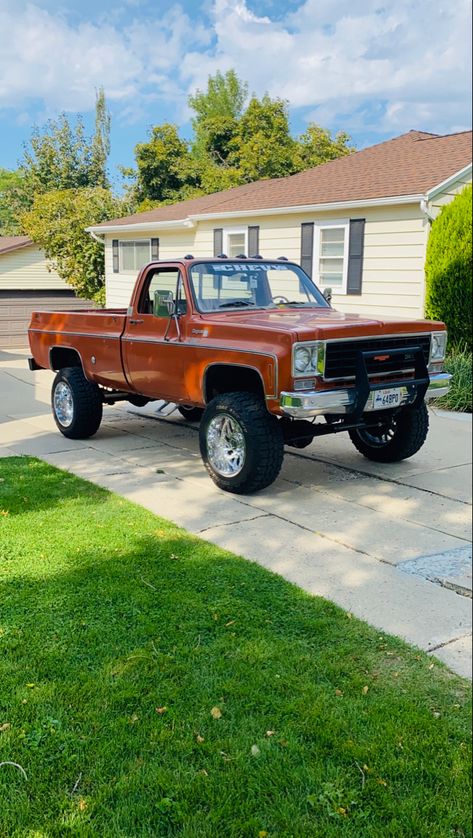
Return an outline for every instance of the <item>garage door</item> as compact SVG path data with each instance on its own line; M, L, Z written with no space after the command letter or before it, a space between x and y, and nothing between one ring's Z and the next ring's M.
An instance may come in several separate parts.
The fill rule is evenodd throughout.
M73 291L0 291L0 348L14 347L19 348L24 348L28 346L27 331L33 310L62 310L83 308L92 305L88 302L77 298Z

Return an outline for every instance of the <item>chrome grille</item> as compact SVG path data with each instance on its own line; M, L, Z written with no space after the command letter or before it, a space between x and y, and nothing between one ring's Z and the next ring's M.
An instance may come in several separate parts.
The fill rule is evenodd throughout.
M324 378L328 380L352 378L356 372L356 361L359 351L380 351L380 359L369 358L366 362L368 375L387 375L398 372L408 371L414 368L414 360L412 354L407 351L410 348L421 346L426 364L429 362L431 338L430 332L425 334L412 336L407 335L383 338L365 338L353 340L327 342L326 346ZM389 357L389 350L398 349L406 346L406 355L401 354Z

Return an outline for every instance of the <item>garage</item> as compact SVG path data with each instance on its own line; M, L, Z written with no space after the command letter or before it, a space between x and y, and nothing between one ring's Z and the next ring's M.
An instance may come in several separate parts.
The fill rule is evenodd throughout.
M83 307L89 303L76 297L72 289L54 271L49 269L44 254L27 236L0 237L0 348L26 347L28 344L27 331L32 311L40 309L67 309Z

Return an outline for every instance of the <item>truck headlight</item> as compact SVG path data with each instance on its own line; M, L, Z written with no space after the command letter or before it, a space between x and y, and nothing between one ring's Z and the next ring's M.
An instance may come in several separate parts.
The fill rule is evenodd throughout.
M293 376L296 377L310 375L318 372L319 344L317 343L304 343L304 344L295 345L293 355Z
M432 333L431 344L430 362L441 362L445 360L447 340L447 331Z

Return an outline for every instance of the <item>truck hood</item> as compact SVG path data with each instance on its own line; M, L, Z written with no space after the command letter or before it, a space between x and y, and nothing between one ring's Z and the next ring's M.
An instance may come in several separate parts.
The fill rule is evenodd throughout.
M375 318L364 315L343 313L332 309L315 309L305 310L289 309L230 312L218 317L218 322L227 324L234 323L240 327L247 324L253 328L267 329L274 332L292 332L297 340L326 340L330 339L394 334L426 332L442 329L444 325L437 322L422 320L409 320L393 317L379 317Z

